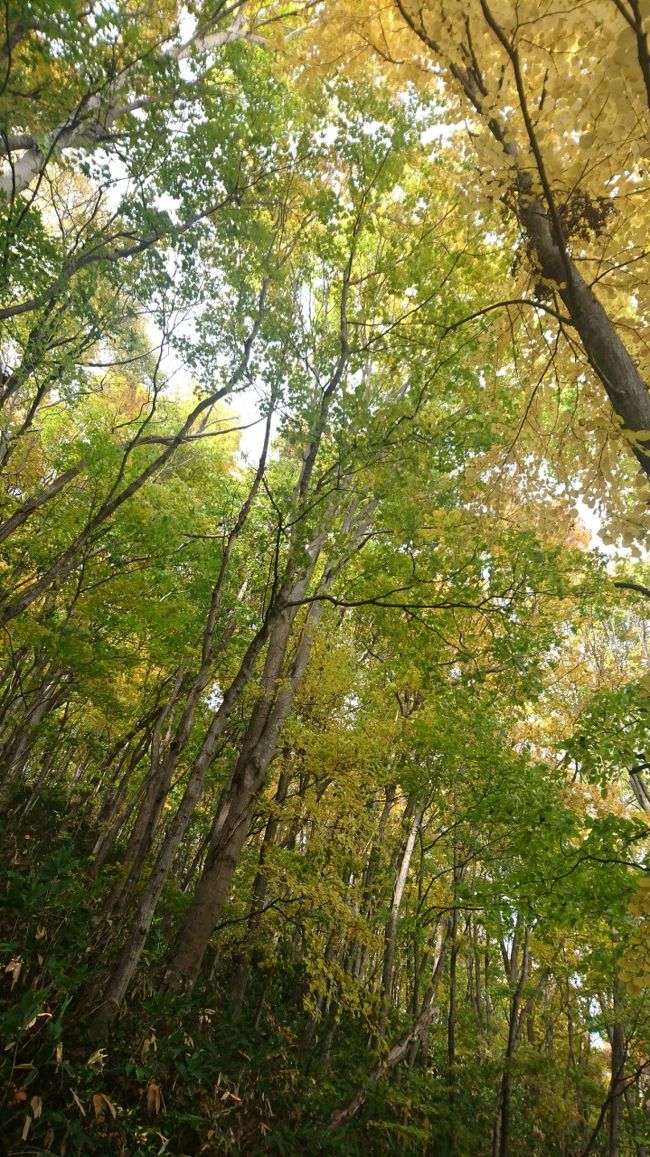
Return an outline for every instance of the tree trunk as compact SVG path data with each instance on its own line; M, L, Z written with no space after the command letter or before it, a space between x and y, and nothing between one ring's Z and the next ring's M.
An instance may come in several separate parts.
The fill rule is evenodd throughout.
M514 211L530 242L530 247L543 278L553 283L580 337L588 360L600 381L623 428L634 436L629 445L645 473L650 475L650 391L620 337L616 327L571 258L567 248L559 215L548 179L532 116L528 108L522 68L517 48L494 17L486 0L480 0L485 22L504 51L514 74L519 96L520 110L537 171L535 175L542 187L542 196L536 195L529 161L520 157L508 134L507 122L490 108L486 112L484 106L488 105L488 90L471 41L459 45L455 60L448 56L427 30L419 10L410 10L409 0L396 0L400 12L412 30L444 65L458 83L472 107L483 119L488 129L504 153L513 176L514 192ZM457 61L470 62L465 67Z
M615 981L613 992L613 1012L615 1018L610 1031L611 1057L611 1076L609 1094L608 1125L608 1157L618 1157L618 1142L622 1103L622 1096L626 1087L625 1071L626 1051L626 1044L624 1026L620 1017L623 1001L621 982Z
M191 987L197 978L205 952L219 914L228 898L231 881L247 836L254 803L264 784L267 769L274 754L280 731L290 710L294 695L308 662L314 630L322 614L323 603L312 603L283 688L277 687L297 607L292 607L282 615L270 639L263 681L265 692L256 702L230 785L221 802L205 864L191 904L180 930L170 959L168 983L172 987ZM306 577L299 585L306 586Z
M459 878L457 841L453 842L453 883L452 902L454 906L451 916L449 937L450 941L449 962L449 1000L447 1024L447 1063L449 1094L449 1115L448 1146L450 1155L456 1154L456 1124L455 1120L456 1104L456 1029L457 1007L457 959L459 949L457 935L458 925L457 888ZM457 810L454 806L454 815Z
M277 810L285 801L291 778L291 771L283 770L279 778L274 800L275 808L265 827L259 859L259 865L253 887L251 909L248 921L248 930L249 938L253 937L259 925L260 918L267 892L268 880L264 870L265 862L274 843L280 822ZM238 1012L242 1007L250 973L253 949L250 944L242 950L236 963L235 972L231 993L231 1004Z
M511 990L511 995L508 1028L508 1037L504 1061L499 1100L499 1114L495 1130L493 1152L500 1157L509 1157L512 1066L521 1031L522 1021L519 1014L523 989L528 976L529 959L528 952L528 932L524 932L521 967L518 967L519 957L520 920L518 919L514 934L510 954L502 941L501 948L507 975Z
M146 941L158 901L162 892L181 841L200 798L206 773L211 763L218 738L222 733L242 692L252 676L254 665L268 633L269 625L268 619L250 643L237 675L225 695L222 703L214 717L190 771L183 799L166 832L150 878L143 892L139 906L116 967L107 984L102 1000L93 1017L89 1030L92 1036L102 1036L117 1014L136 968Z
M422 1008L411 1027L390 1050L385 1060L374 1068L368 1075L365 1081L345 1107L335 1112L329 1122L329 1128L338 1128L346 1124L355 1116L366 1100L368 1084L378 1082L388 1075L410 1052L415 1042L421 1039L431 1022L435 1013L435 997L441 976L449 938L449 925L444 931L441 923L438 932L437 953L430 986L423 1002Z
M389 916L385 932L385 943L381 987L382 997L381 1022L381 1035L384 1035L391 996L393 977L396 935L402 901L415 844L425 808L425 802L416 807L414 799L411 806L415 808L401 854L397 876L394 887Z

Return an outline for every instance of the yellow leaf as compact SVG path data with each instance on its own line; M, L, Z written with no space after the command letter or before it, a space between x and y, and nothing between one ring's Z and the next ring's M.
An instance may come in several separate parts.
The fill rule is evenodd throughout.
M107 1054L105 1049L100 1048L90 1056L87 1062L86 1062L88 1066L93 1067L103 1068L104 1062Z

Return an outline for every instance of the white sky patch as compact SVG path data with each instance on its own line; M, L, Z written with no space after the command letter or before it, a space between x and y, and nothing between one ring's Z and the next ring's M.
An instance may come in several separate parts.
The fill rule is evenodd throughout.
M575 502L575 508L582 524L590 534L590 546L600 551L613 560L633 557L629 547L605 542L600 538L600 532L603 528L604 522L597 510L585 503L581 497L576 497ZM648 550L639 543L638 547L641 559L647 562L649 555Z
M334 144L339 135L339 129L337 125L332 123L328 125L316 134L316 140L319 145L330 146Z
M217 711L223 701L223 693L221 688L218 683L214 683L210 690L204 695L203 700L205 704L211 711Z
M180 12L178 24L179 36L182 43L186 43L196 32L197 28L197 19L195 14L191 13L184 7Z
M420 133L420 140L423 145L427 145L442 141L448 141L461 132L464 132L466 127L465 122L447 123L437 122L434 124L430 125Z
M223 403L232 414L233 421L228 423L229 430L235 425L241 426L239 434L239 460L242 465L257 466L263 447L266 423L261 411L262 390L252 385L223 398ZM165 392L170 397L191 407L198 399L192 375L173 349L166 343L158 368L165 381ZM146 323L153 350L160 349L162 334L151 317ZM192 331L192 322L190 318L177 328L189 336ZM276 430L280 419L276 416L271 429ZM224 368L224 376L229 372Z
M174 224L178 224L179 220L179 215L178 211L181 205L181 201L168 193L164 193L156 198L155 207L160 210L168 213Z

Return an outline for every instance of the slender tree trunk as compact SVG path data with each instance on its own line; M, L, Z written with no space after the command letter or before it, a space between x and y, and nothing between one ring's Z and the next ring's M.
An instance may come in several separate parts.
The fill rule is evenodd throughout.
M44 174L48 164L70 148L91 151L108 138L118 118L131 109L127 97L129 85L133 83L133 73L139 59L136 54L133 63L118 71L110 86L99 92L87 92L77 108L70 110L69 116L37 142L33 139L18 143L15 147L20 154L0 174L0 189L8 201L12 201ZM165 55L169 61L181 61L193 54L197 59L226 44L238 41L260 42L253 27L247 27L244 15L246 6L237 4L224 9L225 15L233 15L231 25L217 29L214 16L190 40L183 44L174 44L171 35L165 47ZM14 24L0 51L0 59L9 56L14 45L39 26L36 20L30 23L21 21ZM144 102L156 99L153 93Z
M253 887L251 909L248 921L248 936L252 939L260 923L260 915L263 908L267 892L268 880L265 871L265 864L269 853L275 842L280 820L277 810L285 801L291 779L291 771L283 770L279 778L274 800L274 811L266 824L260 852L258 869ZM240 954L235 967L235 973L231 993L231 1004L238 1012L242 1007L250 973L253 953L253 948L250 943Z
M59 476L39 493L27 500L19 507L4 522L0 523L0 544L12 535L17 528L25 523L32 513L41 508L50 501L71 481L79 474L79 470L75 468L70 468Z
M225 385L197 403L179 430L165 443L165 448L120 490L126 465L132 451L138 443L138 438L126 448L116 479L107 495L74 539L38 578L26 585L17 593L10 591L0 596L0 627L24 612L34 602L49 592L53 585L61 581L77 568L84 549L96 539L116 512L140 490L150 479L162 469L188 437L206 411L211 411L219 400L227 396L245 375L254 343L259 333L265 306L266 282L260 293L258 315L244 343L240 362Z
M648 1157L648 1149L637 1140L636 1136L638 1125L638 1109L634 1102L630 1085L626 1084L624 1091L624 1099L630 1122L632 1132L635 1136L634 1145L635 1145L636 1157Z
M127 760L132 764L132 744L144 730L148 742L142 749L136 748L143 755L150 740L150 727L160 708L156 705L145 717L140 719L130 730L115 742L106 754L97 771L97 788L99 792L109 771L108 786L104 791L100 808L96 816L96 824L101 829L112 822L121 803L121 797L117 805L115 794L111 791L118 779ZM129 769L116 789L119 795L122 786L127 784L131 773Z
M277 632L271 637L263 683L267 690L256 702L232 779L216 818L212 841L194 897L180 930L170 959L168 984L172 987L191 987L197 978L208 943L220 912L228 899L231 881L247 836L254 803L264 784L267 769L274 754L279 734L291 707L295 691L307 665L314 630L321 615L323 603L311 605L284 687L274 693L273 689L280 675L295 611L287 613L279 620Z
M441 923L438 932L437 953L430 986L426 994L421 1011L414 1021L411 1027L390 1050L385 1060L374 1068L367 1076L364 1083L345 1106L333 1114L329 1123L330 1128L339 1128L346 1124L355 1116L366 1100L368 1084L377 1083L389 1074L403 1059L409 1055L415 1041L419 1040L430 1024L435 1014L435 998L441 976L449 938L449 927L444 928Z
M262 693L255 704L231 781L224 796L216 819L210 848L192 901L178 935L170 958L167 984L172 988L191 988L198 975L205 952L219 915L228 897L232 878L247 836L255 800L263 788L267 769L276 749L277 742L308 664L313 638L324 608L324 598L341 568L363 543L373 505L366 507L355 525L359 510L356 501L351 504L343 521L342 532L351 535L351 545L342 557L330 559L325 566L314 600L310 604L293 657L283 678L286 655L297 613L305 598L334 511L328 508L322 525L306 552L305 571L296 579L294 560L290 559L280 598L281 611L270 634L262 681ZM327 407L325 398L322 408L319 429L304 459L297 495L302 503L307 495L304 482L313 468Z
M414 799L408 802L414 810L407 835L401 853L396 881L394 886L388 921L386 927L381 987L382 997L381 1020L381 1035L384 1036L392 988L397 929L400 911L414 848L426 805L424 801L416 806Z
M0 758L4 765L6 780L10 782L19 781L25 768L30 753L37 738L39 727L46 715L61 706L70 692L70 685L57 674L42 690L30 706L23 720L3 746Z
M296 579L296 521L284 580L261 626L249 645L238 672L216 713L189 775L184 797L167 831L119 959L92 1020L90 1032L97 1037L104 1033L118 1012L142 953L158 902L182 839L202 792L204 779L218 741L242 692L251 679L256 661L268 639L265 671L273 673L272 686L280 674L294 617L305 596L327 531L321 528L315 540L302 550L304 572ZM263 784L266 753L264 744L256 751L249 743L250 757L241 768L243 776L241 799L232 798L233 811L221 809L225 839L210 852L198 887L209 872L219 885L216 896L207 906L218 913L222 895L226 894L236 863L231 856L238 855L245 838L249 816L247 812L255 792L251 790L257 777L259 790ZM321 402L310 443L305 449L294 498L296 512L304 507L333 395L342 378L348 358L346 302L352 265L352 255L344 273L341 307L341 349L332 375L321 395ZM209 928L208 912L203 910L202 939L194 943L192 952L188 954L179 939L171 961L170 978L172 983L195 979L214 924ZM277 722L276 738L284 719L282 706L288 697L287 712L293 697L292 678L299 679L302 674L299 662L288 684L278 695L275 707ZM241 377L246 368L252 342L261 322L261 305L260 318L245 346L245 356L236 376ZM327 566L322 584L334 579L336 563ZM305 663L309 652L309 633L302 632L306 648ZM312 604L308 616L321 612L321 604ZM223 858L223 874L216 868L220 854ZM364 519L357 528L363 539ZM270 694L271 684L264 685L266 696ZM323 523L329 527L329 509ZM353 510L347 518L353 522Z
M613 991L613 1007L614 1019L610 1032L611 1056L611 1076L609 1094L608 1125L608 1157L618 1157L619 1148L618 1143L622 1104L622 1095L626 1086L625 1070L626 1052L626 1043L624 1026L621 1017L623 1001L622 987L620 981L615 981Z
M117 883L111 898L110 908L119 916L125 912L133 896L153 843L175 770L190 738L199 702L209 681L212 668L215 634L222 605L224 589L234 548L247 520L264 475L269 446L272 410L266 422L264 443L255 476L227 539L211 594L208 612L200 640L201 648L200 662L188 686L184 666L180 667L165 706L156 721L152 738L151 768L142 803L125 852L125 860L130 866L128 877L122 882ZM174 713L185 686L185 695L179 720L172 738ZM235 627L234 614L221 636L222 646L227 643ZM162 732L165 724L168 732L163 739Z
M151 848L170 787L176 760L176 751L169 752L166 759L161 759L162 730L167 725L167 743L170 738L174 709L180 697L185 671L180 667L167 701L156 719L151 736L151 758L149 770L141 792L137 815L129 836L124 854L124 862L128 869L128 875L117 881L106 904L106 914L114 914L119 917L126 911L134 894Z
M453 851L453 883L452 902L454 906L450 921L449 980L449 1000L447 1024L447 1061L449 1096L449 1127L448 1131L449 1151L452 1156L456 1153L456 1092L455 1088L456 1074L456 1030L457 1008L457 961L459 948L457 935L458 929L457 889L459 873L458 862L458 846L454 838ZM456 814L456 805L453 810Z
M124 801L129 784L141 759L143 758L151 740L151 733L147 731L138 738L132 750L127 746L117 765L116 774L120 771L128 757L128 763L115 792L106 794L98 821L100 832L93 849L93 862L91 874L96 879L103 868L120 831L128 821L139 801L143 786L135 792L127 805L123 806ZM106 906L110 907L110 899Z
M511 995L508 1028L508 1037L504 1061L499 1100L499 1112L495 1130L493 1151L500 1157L508 1157L510 1140L511 1091L512 1079L512 1067L521 1031L520 1009L523 990L528 976L529 961L528 948L528 932L524 931L521 966L519 969L520 935L521 920L518 920L509 954L503 941L501 947L509 983L511 987Z
M149 932L157 904L169 874L181 841L201 796L205 775L212 760L218 739L222 733L241 694L251 678L256 660L267 636L269 625L268 618L249 645L236 677L226 693L220 707L214 716L199 752L190 770L183 799L166 832L149 880L142 894L139 905L116 967L108 982L101 1002L94 1013L90 1026L91 1035L101 1036L116 1016L137 966Z

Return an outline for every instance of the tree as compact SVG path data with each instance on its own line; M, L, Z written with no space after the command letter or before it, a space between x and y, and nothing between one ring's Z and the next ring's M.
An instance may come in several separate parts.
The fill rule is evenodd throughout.
M480 318L504 311L521 347L541 341L548 361L520 419L524 427L536 410L541 387L561 355L565 358L558 372L563 383L574 382L581 410L571 454L598 454L598 492L615 519L616 533L644 535L644 498L629 493L619 456L609 463L609 441L623 436L646 476L649 468L646 446L650 407L642 332L645 315L645 225L640 180L647 114L647 37L639 5L604 1L574 8L504 4L446 5L443 9L397 0L395 8L380 12L371 10L363 20L344 5L333 6L331 35L319 33L318 50L328 61L337 35L341 55L341 33L354 63L359 52L372 56L384 75L413 79L423 91L437 90L441 119L453 126L466 121L480 184L464 191L469 212L489 203L509 216L513 224L506 244L516 249L511 293L501 303L488 288ZM569 434L576 396L565 405L546 401ZM611 406L608 418L594 405L593 376L600 382ZM571 484L571 463L560 471L561 480ZM647 485L640 479L635 486L644 497ZM622 84L610 83L622 68ZM504 228L495 213L495 229Z
M484 6L351 8L341 0L329 5L222 6L8 9L1 65L6 76L0 463L0 762L7 824L0 829L2 1093L8 1145L47 1151L301 1152L482 1154L648 1152L647 884L647 563L599 557L576 518L576 495L608 506L612 536L638 534L645 514L630 509L647 449L643 430L627 456L596 376L609 373L590 324L614 361L643 378L644 242L633 209L642 187L631 160L638 127L619 93L573 95L630 41L644 76L644 26L638 9L587 0L597 31L588 45L573 11ZM634 410L636 378L605 386ZM628 97L636 118L647 90L631 79ZM607 42L609 17L626 24L620 46ZM569 114L583 119L577 160Z

